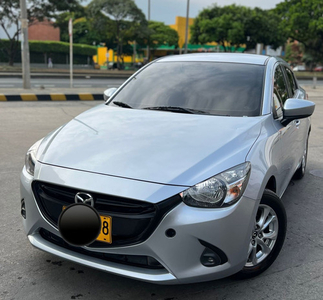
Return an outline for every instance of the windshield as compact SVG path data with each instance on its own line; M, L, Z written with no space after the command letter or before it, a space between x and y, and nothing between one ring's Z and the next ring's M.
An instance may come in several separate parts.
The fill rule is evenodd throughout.
M125 108L167 110L171 111L180 112L229 116L259 116L261 104L263 86L264 66L246 64L230 63L200 62L158 62L152 64L134 77L108 104L112 106L120 106Z

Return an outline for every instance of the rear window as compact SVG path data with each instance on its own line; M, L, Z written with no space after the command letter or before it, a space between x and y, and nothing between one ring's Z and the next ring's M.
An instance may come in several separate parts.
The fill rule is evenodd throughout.
M178 107L192 110L197 113L227 116L259 116L262 100L264 70L264 66L246 64L205 62L157 62L146 68L130 81L108 104L114 106L113 102L125 103L133 108L138 109L164 107Z
M290 88L291 90L293 95L294 95L297 89L297 87L296 82L292 73L289 69L285 67L286 72L288 81L289 86L290 84Z

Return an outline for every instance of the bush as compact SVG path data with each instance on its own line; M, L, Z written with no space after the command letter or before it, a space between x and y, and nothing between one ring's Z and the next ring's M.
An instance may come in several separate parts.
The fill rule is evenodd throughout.
M69 43L64 42L48 41L29 41L30 52L52 53L56 52L57 53L64 53L68 54L69 52ZM97 54L97 50L96 47L82 44L73 44L73 54L79 55L92 56Z
M69 43L52 41L29 41L30 55L30 63L45 63L45 52L47 55L47 57L52 57L53 63L66 64L67 60L66 56L69 55ZM97 54L97 48L93 46L86 45L80 44L73 44L73 58L74 64L87 64L87 58ZM10 44L9 40L0 40L0 62L8 62L8 57L5 50L10 48ZM19 64L21 61L21 47L19 42L18 50L17 51L14 62Z
M0 39L0 62L8 62L9 60L9 58L7 53L7 49L10 49L10 44L9 40L4 40ZM21 50L20 41L19 43L14 60L16 62L21 62Z

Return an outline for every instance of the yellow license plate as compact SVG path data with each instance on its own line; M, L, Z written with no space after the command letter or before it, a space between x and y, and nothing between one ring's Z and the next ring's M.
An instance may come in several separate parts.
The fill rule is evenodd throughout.
M100 214L101 222L101 230L99 235L97 238L97 240L111 244L112 242L112 217L108 216L101 216Z
M104 216L100 215L101 221L101 228L100 233L96 240L104 242L111 244L112 242L112 217L108 216ZM63 205L62 210L66 210L64 209L68 206L64 206Z

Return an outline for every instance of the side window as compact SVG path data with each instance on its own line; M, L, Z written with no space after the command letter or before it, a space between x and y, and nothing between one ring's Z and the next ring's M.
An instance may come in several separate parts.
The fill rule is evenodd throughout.
M274 89L276 89L278 94L279 95L283 105L285 102L288 98L288 90L284 80L284 76L280 66L278 66L275 71L274 80Z
M297 85L294 77L290 69L286 68L285 68L287 76L287 80L288 82L287 84L289 85L293 95L295 95L295 93L297 89Z
M273 115L275 119L279 119L283 117L283 113L281 101L277 90L278 89L274 88L273 95Z

